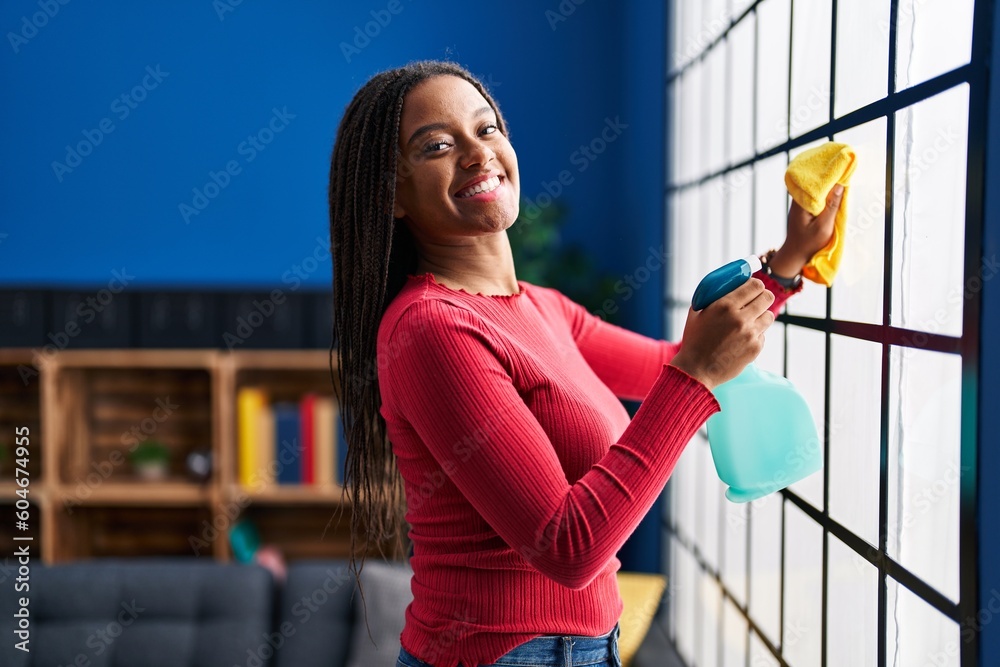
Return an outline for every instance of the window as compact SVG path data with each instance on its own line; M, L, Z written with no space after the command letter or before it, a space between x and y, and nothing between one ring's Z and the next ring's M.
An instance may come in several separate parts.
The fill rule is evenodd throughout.
M664 518L664 551L670 579L666 630L688 666L978 665L974 642L963 642L961 621L976 617L975 522L975 385L963 380L963 369L977 362L976 331L983 270L978 261L982 220L982 144L986 125L986 65L990 28L991 2L981 0L674 0L668 32L668 132L667 233L675 260L668 280L667 327L675 340L683 326L692 293L702 275L730 260L781 244L789 201L782 177L790 157L829 140L851 143L860 158L848 194L848 231L841 269L832 289L809 283L772 327L758 365L791 378L811 407L824 447L824 470L778 493L742 506L725 500L703 429L687 448L668 486Z

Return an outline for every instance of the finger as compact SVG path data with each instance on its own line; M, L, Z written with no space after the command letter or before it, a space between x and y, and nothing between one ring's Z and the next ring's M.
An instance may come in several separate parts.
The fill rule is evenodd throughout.
M754 317L759 317L765 311L767 311L775 299L774 294L769 290L765 289L751 300L744 308Z
M771 326L775 321L775 316L773 312L769 310L766 310L758 316L755 321L756 326L758 326L761 334Z
M762 280L752 277L726 297L731 299L736 307L741 309L745 307L749 304L763 292L767 291Z
M839 209L845 189L843 185L836 184L831 190L827 198L827 210L831 210L835 211Z

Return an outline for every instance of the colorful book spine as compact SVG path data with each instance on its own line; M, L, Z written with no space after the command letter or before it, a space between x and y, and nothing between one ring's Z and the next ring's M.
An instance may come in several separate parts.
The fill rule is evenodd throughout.
M253 491L259 491L271 488L276 483L275 476L275 428L274 412L270 403L265 403L260 410L258 432L257 465L256 478L253 484Z
M300 404L300 441L302 446L301 467L300 473L301 483L305 485L315 485L315 470L314 410L317 395L309 391L301 397Z
M283 401L274 403L276 451L277 461L277 480L279 484L299 484L301 480L301 468L302 448L300 440L300 409L297 403Z
M237 437L238 479L241 485L248 487L254 486L255 475L260 469L258 438L260 434L260 414L267 402L267 397L264 391L256 387L242 387L237 394Z
M318 488L325 490L331 489L337 484L335 471L336 463L336 431L335 420L339 419L336 409L335 399L331 396L318 396L315 401L313 414L314 420L313 424L315 460L314 475L315 483Z

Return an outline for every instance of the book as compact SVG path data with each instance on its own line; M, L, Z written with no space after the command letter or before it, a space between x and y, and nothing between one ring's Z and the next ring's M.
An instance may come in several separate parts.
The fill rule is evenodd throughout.
M300 440L300 409L298 403L285 401L280 401L273 404L275 423L275 452L277 459L277 470L276 479L279 484L299 484L301 480L301 469L302 447Z
M325 490L333 488L337 484L336 467L336 427L335 422L339 420L334 396L318 396L315 401L313 412L314 449L315 455L314 477L316 486L321 489Z
M257 465L256 476L253 482L253 491L259 491L272 488L276 482L275 477L276 468L275 451L275 424L273 406L268 402L263 404L259 412L258 428L259 432L257 452Z
M247 487L253 486L255 481L254 475L261 467L259 459L260 414L268 399L266 393L258 387L249 386L240 388L237 394L237 471L240 484Z

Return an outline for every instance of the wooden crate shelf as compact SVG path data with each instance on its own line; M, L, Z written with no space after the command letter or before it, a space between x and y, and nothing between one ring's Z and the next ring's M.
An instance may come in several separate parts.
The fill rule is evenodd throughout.
M24 424L31 428L30 495L35 552L47 563L106 556L184 555L231 560L227 529L239 518L248 518L256 524L263 543L278 547L288 559L344 556L348 553L350 508L344 505L339 485L275 485L263 490L244 489L236 483L236 394L240 386L262 383L276 400L294 400L307 392L334 394L327 350L73 350L48 352L40 358L30 349L0 349L0 429ZM171 452L168 476L160 482L137 479L128 456L141 439L162 441ZM9 456L0 469L0 533L10 542L18 490ZM207 480L196 479L185 469L187 455L199 449L211 455L212 469ZM33 371L27 384L22 379L26 368ZM232 507L241 500L235 517ZM223 526L212 534L211 526Z

